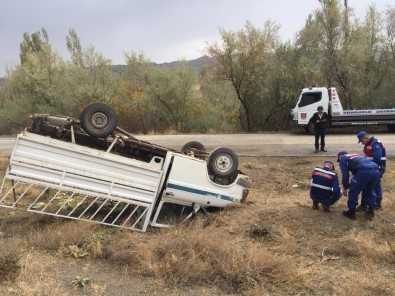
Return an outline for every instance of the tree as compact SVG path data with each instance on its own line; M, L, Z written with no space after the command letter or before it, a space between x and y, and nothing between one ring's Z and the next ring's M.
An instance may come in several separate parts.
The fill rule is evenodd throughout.
M382 20L374 5L369 6L365 22L361 23L354 18L353 9L348 7L348 2L344 0L344 8L342 8L338 0L319 0L322 6L309 17L309 21L299 35L297 44L303 48L313 47L309 52L313 54L311 58L317 61L316 65L324 77L324 82L329 86L336 85L340 94L345 101L345 108L351 108L360 107L367 102L360 98L370 98L377 94L388 69L388 60L383 42L382 29Z
M65 69L65 63L57 53L52 50L46 30L42 30L33 34L23 33L23 40L20 45L21 52L20 53L21 64L12 71L7 79L7 86L2 92L2 108L0 112L0 119L3 124L2 128L7 131L12 128L17 130L26 127L26 120L29 114L34 113L48 113L61 110L62 101L56 97L56 91L57 87L61 81L62 74Z
M363 85L361 87L361 97L365 98L365 103L361 100L365 105L370 104L371 108L378 107L378 100L371 101L372 99L378 96L381 87L388 74L390 63L390 56L385 43L385 37L383 33L384 28L383 19L373 4L368 7L365 19L365 22L362 24L358 42L360 45L361 53L360 51L361 57L355 60L353 64L357 66L352 68L353 71L357 76L358 81L362 81ZM376 103L376 106L372 105Z
M71 59L74 65L78 67L84 68L83 52L79 37L74 29L70 29L68 34L70 35L66 36L66 42L67 48L69 51L71 55Z
M187 132L193 129L193 123L192 112L194 109L194 94L193 89L197 82L197 76L195 72L189 68L185 62L183 62L174 70L161 69L157 68L149 76L145 94L148 99L148 106L151 111L159 120L170 128L175 130L178 132Z
M200 131L204 132L208 131L226 133L240 131L240 119L239 111L241 106L231 85L230 81L216 78L211 72L210 65L201 71L199 75L199 84L198 95L195 101L198 104L194 111L195 116L193 117L199 119Z
M149 114L148 107L147 98L145 97L145 93L150 74L153 70L153 64L142 53L138 54L134 52L129 53L125 53L125 59L128 67L123 72L121 78L122 80L120 88L120 93L117 102L119 114L119 118L124 124L125 128L131 131L147 133L154 128L156 119L155 117Z
M253 111L256 104L262 102L262 89L265 84L265 79L270 69L270 59L274 52L279 39L278 34L279 27L271 21L267 21L263 30L256 29L250 22L247 22L243 30L237 32L227 31L220 29L222 44L214 43L208 47L208 53L213 56L216 74L219 78L230 81L238 99L242 105L241 122L244 129L249 132L257 128L254 120L256 116Z
M21 64L22 64L28 61L28 55L29 55L33 53L38 53L45 50L49 47L50 47L49 43L49 39L47 31L43 28L41 30L30 35L26 32L23 35L23 40L21 44L20 45L20 58Z
M171 130L178 132L188 132L195 129L196 117L194 116L196 108L194 89L197 84L197 75L193 70L189 68L186 62L182 61L177 68L172 70L165 68L156 66L141 54L132 53L126 55L128 65L127 72L123 74L124 80L122 90L123 101L125 102L124 107L128 109L129 114L133 114L129 121L133 122L133 130L148 132L154 130L160 131Z
M78 114L83 107L93 102L104 102L112 105L111 99L119 95L120 80L112 71L111 60L107 59L92 46L85 48L82 47L79 37L74 29L70 29L69 34L66 38L67 47L71 55L71 63L69 63L67 71L64 76L63 85L59 85L59 91L63 93L65 99L64 108L69 113ZM63 94L58 93L60 97Z
M385 106L390 108L394 107L394 100L395 86L393 82L395 78L395 7L393 8L388 8L386 14L386 42L387 46L386 51L390 56L388 67L389 65L388 75L386 76L385 85L384 90L385 88L385 93L382 93L382 95L386 100Z

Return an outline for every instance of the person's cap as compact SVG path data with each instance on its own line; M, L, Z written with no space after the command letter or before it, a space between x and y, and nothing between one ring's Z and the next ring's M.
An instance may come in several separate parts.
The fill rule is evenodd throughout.
M335 170L335 167L333 162L329 160L326 160L324 163L324 165L328 163L332 165L333 166L333 170Z
M344 150L342 150L338 152L337 157L338 157L337 162L341 161L340 160L340 156L347 154L349 154Z
M323 106L319 106L318 105L317 110L323 110Z
M359 144L362 140L362 139L368 134L364 131L360 131L357 136L359 141L358 142Z

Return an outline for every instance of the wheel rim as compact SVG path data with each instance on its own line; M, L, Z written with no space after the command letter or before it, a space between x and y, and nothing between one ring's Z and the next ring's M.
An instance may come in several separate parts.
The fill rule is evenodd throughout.
M91 125L95 128L101 129L102 128L108 125L109 119L107 115L105 113L101 112L97 112L93 114L90 120Z
M232 158L227 155L219 155L215 163L216 169L222 172L226 172L232 167L233 163L233 162Z

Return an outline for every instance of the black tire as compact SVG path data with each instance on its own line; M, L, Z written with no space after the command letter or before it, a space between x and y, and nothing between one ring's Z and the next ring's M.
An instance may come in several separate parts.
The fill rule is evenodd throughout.
M203 144L197 141L191 141L184 144L184 145L181 150L183 154L190 155L191 153L200 152L206 152L206 150Z
M220 147L212 151L209 156L208 161L208 168L211 174L212 174L216 177L223 178L228 178L233 176L236 174L238 166L238 158L235 152L228 148L224 147Z
M99 138L106 137L112 133L116 129L117 125L117 117L116 113L113 108L105 104L101 103L93 103L85 108L82 113L80 118L81 126L85 132L89 135L93 137Z

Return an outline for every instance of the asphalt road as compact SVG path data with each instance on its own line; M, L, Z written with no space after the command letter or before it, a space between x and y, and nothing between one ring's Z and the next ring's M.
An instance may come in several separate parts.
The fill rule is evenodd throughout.
M331 133L326 136L326 146L327 152L314 153L314 136L301 133L261 133L257 134L221 134L209 135L205 134L187 135L136 135L136 137L142 140L173 149L180 150L184 144L190 141L198 141L204 144L208 152L218 147L228 147L234 150L240 156L309 156L313 157L326 155L334 158L339 150L345 150L350 153L362 152L362 145L358 144L358 140L355 133L345 133L339 134ZM395 135L387 132L373 134L384 143L388 156L395 156ZM16 137L0 136L0 156L6 156L10 155Z

